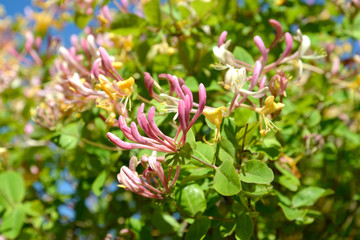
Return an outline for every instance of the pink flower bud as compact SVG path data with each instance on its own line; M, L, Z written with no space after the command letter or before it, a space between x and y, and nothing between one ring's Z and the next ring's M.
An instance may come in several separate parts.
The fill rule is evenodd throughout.
M127 150L129 150L137 148L137 145L135 144L122 141L122 140L113 134L109 132L108 131L107 136L109 139L111 141L122 149Z
M25 34L26 41L25 44L25 49L28 53L29 52L33 49L32 48L34 41L34 35L29 31L28 30Z
M139 143L144 144L148 144L148 142L145 138L141 136L135 123L136 122L132 122L131 125L131 133L135 140Z
M272 43L269 48L270 49L280 40L283 34L283 29L280 23L277 21L273 19L270 19L269 22L275 29L276 31L276 36L273 42Z
M220 36L219 39L218 43L218 47L219 47L225 43L226 42L226 38L228 34L228 32L227 31L223 31Z
M260 61L256 61L255 64L253 75L251 80L251 84L249 90L250 91L256 86L258 79L261 73L262 65Z
M291 53L293 46L293 39L290 33L286 32L285 35L285 39L286 47L281 57L282 58L284 58L291 54Z
M185 112L185 105L183 100L181 100L179 101L178 110L178 117L181 129L182 129L184 134L185 136L187 131L186 127Z
M254 39L255 44L258 48L262 56L261 59L262 65L265 66L268 59L268 54L263 41L260 36L255 36Z

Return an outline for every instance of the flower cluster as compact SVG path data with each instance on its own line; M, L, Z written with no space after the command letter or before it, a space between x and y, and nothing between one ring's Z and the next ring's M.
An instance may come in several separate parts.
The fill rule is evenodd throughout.
M284 34L281 24L277 21L272 19L268 22L276 29L276 34L275 38L268 48L266 47L263 40L258 36L254 36L254 42L256 46L261 54L260 58L256 60L254 66L239 60L228 49L232 40L226 41L227 33L225 30L219 37L218 45L213 48L213 52L219 62L213 66L216 70L222 70L227 69L223 82L220 82L226 90L234 91L234 96L228 110L228 115L238 107L247 107L259 114L260 133L264 136L271 130L277 131L279 128L267 117L279 111L284 107L283 98L286 94L286 89L289 78L285 73L284 67L279 65L287 64L292 68L294 66L298 68L300 78L308 75L303 73L305 68L314 71L319 71L314 66L303 64L302 59L317 59L325 56L306 55L310 46L310 39L299 31L294 39L298 40L300 44L299 48L296 52L292 53L293 45L293 38L291 34L287 32ZM273 63L268 63L269 56L269 52L283 37L285 40L285 48L282 54ZM271 71L277 72L267 81L267 74ZM249 97L259 99L259 106L256 105ZM279 95L280 103L275 103L275 98ZM248 89L243 89L249 80L250 82ZM262 97L267 97L264 103ZM267 95L270 90L271 96ZM243 102L250 103L245 105ZM248 77L249 73L253 75ZM257 87L257 91L253 90ZM264 123L265 129L263 127Z
M108 138L114 143L122 149L126 150L137 149L149 149L155 152L172 153L178 153L186 141L186 136L191 127L203 112L206 104L206 92L203 84L199 84L199 103L194 103L192 93L181 78L168 74L161 74L158 78L164 78L168 80L170 87L170 91L169 95L164 93L157 95L153 89L155 82L149 73L145 73L145 84L151 96L158 101L167 104L165 111L170 112L175 111L177 112L174 119L178 118L178 128L175 137L168 136L161 131L155 122L155 114L156 110L154 106L149 109L147 117L144 112L145 105L143 102L138 110L137 119L137 123L144 132L146 136L141 135L135 122L131 122L130 127L127 124L124 116L120 116L118 121L119 127L127 139L135 143L125 142L111 132L107 133ZM171 173L170 167L169 177L165 177L163 168L157 158L153 155L148 158L144 155L141 159L143 163L146 159L149 165L140 178L137 174L134 167L127 168L126 166L122 167L118 176L119 182L123 184L125 188L149 198L161 198L162 193L151 186L150 175L155 174L160 180L167 193L170 193L168 184ZM181 168L178 165L174 179L170 187L174 184ZM130 162L130 166L132 166L135 160L134 156ZM195 115L191 119L191 112Z
M118 180L120 184L118 186L148 198L163 199L163 194L171 194L170 189L175 183L179 175L180 171L180 166L177 166L175 173L172 180L171 180L173 169L174 168L170 167L168 173L166 174L162 166L162 162L164 161L164 157L157 157L157 153L154 151L151 156L142 155L140 162L134 155L130 160L129 167L123 166L117 176ZM145 168L145 169L141 175L136 172L136 166L141 163Z

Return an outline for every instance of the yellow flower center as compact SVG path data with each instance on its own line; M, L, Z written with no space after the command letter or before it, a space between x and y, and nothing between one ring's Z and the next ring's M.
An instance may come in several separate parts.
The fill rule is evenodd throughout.
M120 88L124 95L124 96L128 96L132 94L133 88L133 84L134 86L135 81L133 77L131 77L126 80L117 82L118 87Z
M255 111L260 114L265 116L269 114L271 114L284 108L286 106L282 103L275 103L274 100L274 96L270 96L266 98L265 102L265 106L264 106L261 108L256 108Z
M225 111L226 109L223 105L222 107L216 108L215 109L205 108L203 112L204 115L210 122L218 127L222 123L223 115L222 111Z

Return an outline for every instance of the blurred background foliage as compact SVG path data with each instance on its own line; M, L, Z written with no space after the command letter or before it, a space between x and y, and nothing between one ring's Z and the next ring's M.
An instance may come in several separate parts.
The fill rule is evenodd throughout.
M5 238L34 239L230 239L360 239L360 182L360 116L359 91L360 17L358 1L277 0L273 1L209 1L201 0L187 1L175 0L165 1L89 1L74 0L44 1L38 0L22 15L7 17L5 10L1 9L0 32L1 40L0 93L0 235ZM161 201L148 199L118 188L116 176L121 166L127 165L131 156L147 152L143 150L122 151L108 141L106 134L109 130L119 136L123 136L118 128L108 126L100 116L107 113L91 104L81 109L75 106L57 119L49 119L45 127L38 125L32 111L46 102L38 92L53 81L51 71L58 53L58 46L70 44L70 35L63 35L62 29L77 25L79 38L91 33L97 36L97 43L125 64L118 72L125 78L133 76L136 84L132 100L133 108L129 113L130 119L136 119L139 97L150 99L143 81L143 72L147 71L153 76L163 73L170 73L183 78L190 90L197 93L199 83L203 83L207 91L207 105L217 108L232 100L218 83L224 75L210 66L217 61L212 52L221 32L226 30L231 43L229 50L245 61L253 63L260 55L252 39L258 34L269 47L275 35L269 19L277 19L286 31L294 34L298 28L311 39L312 49L328 53L326 58L306 62L320 68L321 72L312 72L306 80L297 78L295 70L290 79L284 101L285 107L276 120L282 130L262 138L257 131L247 132L248 141L229 139L226 129L244 134L244 125L258 129L256 115L246 109L237 109L232 116L224 120L221 130L224 142L213 147L200 146L213 153L219 166L225 156L235 161L240 150L235 147L243 145L241 158L251 160L246 162L247 171L259 176L261 180L240 175L242 190L238 195L226 197L214 190L213 173L206 168L189 164L184 167L172 196ZM15 48L21 55L25 50L27 30L44 41L38 50L41 63L37 64L28 54L22 62L9 51ZM201 141L203 136L211 139L211 130L203 117L193 128L196 140ZM114 20L108 23L99 10L108 4ZM285 46L276 46L269 54L270 60L275 60ZM51 48L45 46L58 36L69 39ZM172 116L159 116L158 123L171 121ZM162 130L167 133L175 132L170 125L163 125ZM333 70L335 63L339 66L337 72ZM127 2L128 8L122 9Z

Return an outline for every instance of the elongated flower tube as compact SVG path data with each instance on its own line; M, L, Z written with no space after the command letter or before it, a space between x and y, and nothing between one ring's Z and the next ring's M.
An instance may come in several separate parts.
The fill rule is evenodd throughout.
M218 43L218 47L222 47L220 46L222 45L226 42L226 38L228 34L228 33L227 31L223 31L220 36L219 39Z
M118 180L120 184L118 186L135 193L148 198L159 199L163 199L163 195L171 193L170 189L174 184L179 176L180 170L180 166L176 166L176 171L173 177L172 181L170 181L173 174L173 169L171 166L167 175L162 166L162 162L164 161L164 157L157 157L157 153L158 152L154 151L151 156L143 155L140 162L134 155L130 160L129 167L123 166L120 170L120 172L117 176ZM136 171L136 167L140 163L146 168L140 176Z
M166 106L165 109L161 109L166 112L175 112L174 121L177 119L179 111L180 100L182 100L181 107L180 111L186 110L186 123L190 117L189 113L196 113L196 114L193 120L194 122L201 114L198 110L204 107L203 104L205 104L206 98L206 92L203 84L199 84L199 103L193 103L193 95L191 91L185 84L183 79L173 75L167 74L160 74L159 77L161 79L166 79L170 86L170 90L169 94L164 93L164 92L154 79L147 73L145 73L145 84L150 96L151 96L157 101L161 103ZM160 96L156 94L154 90L154 85L161 91ZM193 109L193 107L197 107L199 109ZM183 109L184 105L186 108Z
M106 93L102 91L96 91L90 87L88 83L83 79L80 79L79 75L76 72L73 76L73 77L68 80L72 88L78 93L84 96L93 96L94 98L99 97L106 97Z
M277 45L276 44L281 38L283 34L283 29L280 23L277 21L273 19L270 19L269 22L275 29L276 31L276 36L274 40L270 46L269 48L270 50L273 46Z
M263 66L265 66L267 62L268 58L268 51L267 51L263 41L260 36L255 36L254 38L254 42L255 44L258 48L261 54L261 58L260 59L262 63Z
M199 116L201 115L205 107L206 99L206 92L203 84L199 84L199 104L197 104L197 109L192 119L189 118L193 110L193 97L191 91L183 84L183 88L177 91L182 91L183 99L178 100L178 115L179 127L177 131L176 136L172 138L164 134L155 123L155 108L154 106L150 108L147 117L144 113L144 102L140 107L138 111L137 120L138 125L144 132L146 136L141 136L135 122L131 122L131 127L128 126L124 117L120 115L119 122L119 126L125 137L135 143L126 142L111 133L107 133L108 138L114 143L121 148L127 150L140 148L141 149L149 149L155 151L167 153L177 153L186 141L186 135ZM177 138L182 131L182 136L179 140Z

